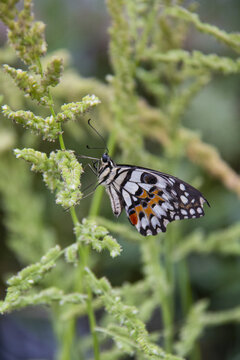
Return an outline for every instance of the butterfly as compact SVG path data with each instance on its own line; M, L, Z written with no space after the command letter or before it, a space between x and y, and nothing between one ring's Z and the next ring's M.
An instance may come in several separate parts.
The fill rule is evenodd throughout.
M95 167L98 179L98 184L105 186L107 192L110 198L112 208L114 215L119 216L124 208L131 224L136 227L139 233L144 236L153 235L166 231L166 226L171 222L175 220L198 218L204 216L203 204L206 202L210 207L208 202L200 192L190 185L174 176L157 171L141 167L128 165L116 165L106 151L105 152Z

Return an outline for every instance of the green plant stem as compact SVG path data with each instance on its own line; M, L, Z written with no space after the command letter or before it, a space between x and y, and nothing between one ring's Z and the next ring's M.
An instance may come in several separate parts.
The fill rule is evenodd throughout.
M71 356L71 350L74 336L75 332L75 319L68 321L66 327L67 327L66 331L65 328L63 334L62 339L63 341L62 348L59 360L69 360Z
M66 150L63 138L62 134L59 134L59 140L60 146L62 150Z
M76 226L78 224L78 220L75 209L76 208L72 207L70 208L70 212L74 226Z
M176 275L179 289L181 306L182 312L183 317L186 319L191 308L193 303L192 289L191 289L189 272L188 269L188 265L186 259L183 259L177 263L176 270ZM201 355L200 348L198 343L195 343L192 352L191 350L190 359L193 360L199 360L201 359ZM183 240L180 232L179 226L178 228L178 241L182 241Z
M90 328L91 333L93 341L94 354L95 360L100 360L100 354L98 338L95 330L96 324L95 315L93 310L92 301L92 292L89 286L86 285L88 297L87 302L87 310ZM80 246L79 251L79 255L81 260L79 263L79 270L78 275L76 281L76 291L83 292L84 288L84 274L85 268L87 264L89 253L89 247ZM69 358L69 351L71 348L72 343L74 338L76 325L76 320L74 317L69 323L69 327L67 332L68 336L64 337L63 356L61 360L68 360ZM74 226L77 226L78 220L75 209L74 207L70 207L70 212ZM61 140L65 149L62 136L60 133L59 138L61 148L62 150ZM68 356L68 357L65 357L65 353Z
M172 350L172 319L171 306L169 306L169 298L168 296L164 296L161 303L163 320L164 326L165 340L165 350L170 353Z
M189 273L188 270L188 266L185 258L178 263L177 268L177 273L179 286L181 305L184 318L186 318L191 307L193 303L192 290L191 290ZM192 351L190 355L190 359L193 360L200 360L201 358L200 348L198 343L195 343Z
M87 285L88 300L87 301L87 308L89 320L90 328L93 340L95 360L101 359L100 358L99 347L98 338L95 330L96 324L96 322L92 304L92 292L89 286ZM89 216L97 216L97 215L99 211L103 193L104 188L100 186L96 191L94 195L89 213ZM115 145L115 141L116 137L114 132L112 132L108 142L108 147L110 155L113 151ZM89 253L89 247L85 247L84 251L85 267L87 264ZM84 272L84 268L80 268L80 272Z
M88 298L87 301L87 309L89 320L90 328L92 335L93 339L94 351L95 360L99 360L100 358L99 345L98 338L96 332L96 324L95 315L93 310L92 301L92 292L90 287L88 285L87 287Z
M165 267L164 267L166 275L169 291L166 295L163 300L162 307L164 326L166 332L165 343L165 350L172 353L173 333L174 306L173 300L174 296L173 292L174 286L174 273L173 264L171 260L172 237L172 229L168 229L168 233L164 241L164 253Z
M185 260L182 260L178 263L177 268L178 280L180 293L180 297L182 310L184 317L186 317L192 304L192 295L188 270L187 264Z
M88 284L85 284L86 290L88 296L87 301L87 310L89 322L90 329L93 341L94 357L95 360L100 360L100 356L99 343L97 335L95 328L96 328L96 323L95 316L92 304L92 291ZM76 291L83 292L84 288L84 284L83 279L84 281L85 267L87 266L87 262L89 254L89 247L84 246L86 247L80 247L79 250L79 254L81 261L79 264L79 269L78 276L76 280Z

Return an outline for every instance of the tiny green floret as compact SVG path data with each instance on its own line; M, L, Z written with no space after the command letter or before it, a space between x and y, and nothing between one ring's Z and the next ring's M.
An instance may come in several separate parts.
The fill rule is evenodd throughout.
M71 120L73 121L77 119L79 115L83 114L85 112L91 107L93 107L101 103L101 102L97 96L93 95L88 95L84 97L83 97L81 101L80 102L76 102L65 104L61 107L62 112L59 112L56 117L57 122L63 122Z
M40 74L41 70L37 64L36 59L45 55L47 49L47 45L45 39L45 23L38 21L39 22L34 21L34 16L32 10L32 0L24 0L24 5L23 10L19 12L13 8L11 12L18 16L14 22L14 19L6 21L9 28L8 36L10 44L15 50L20 59L30 66L30 68L36 72ZM8 11L7 6L4 10L6 14L2 14L2 19L4 20L8 17L7 13Z
M82 197L82 193L80 191L80 177L83 171L81 164L77 160L73 152L69 151L57 151L54 155L54 159L61 177L62 181L60 181L56 196L56 203L61 205L66 208L69 208L73 206L77 205Z
M41 85L42 85L44 89L46 89L50 86L54 87L58 85L60 81L60 78L62 74L63 70L63 59L61 58L55 57L57 58L53 58L47 65L47 66L46 70L43 73L43 77L41 80Z
M16 7L15 7L19 0L1 0L0 5L0 19L8 26L10 26L14 20L15 17L17 13L17 11Z
M90 244L95 251L100 252L106 249L110 252L110 256L114 258L120 254L122 250L121 246L117 242L113 237L109 235L107 229L102 226L97 226L95 222L92 220L87 219L83 219L82 224L78 223L74 229L78 242L81 243Z
M9 286L7 291L7 295L5 301L7 302L15 300L22 292L32 288L34 284L38 283L45 275L48 272L55 267L56 259L61 255L61 251L58 245L53 248L49 250L45 256L43 256L39 262L28 266L22 270L16 275L10 278L7 282Z
M32 130L36 134L42 134L43 138L49 141L55 140L61 132L59 125L56 121L54 117L51 115L45 119L41 117L36 115L30 111L25 111L21 110L17 111L13 111L8 105L2 105L2 113L8 118L19 124L23 125L26 128Z
M182 19L195 25L197 29L201 32L211 35L221 42L225 44L233 49L239 53L240 51L240 33L228 33L222 30L215 26L205 23L200 20L199 15L188 10L180 6L172 6L168 7L164 10L165 14L172 16L176 18Z
M180 358L176 356L169 354L165 353L161 348L154 344L150 341L148 333L143 322L137 318L138 311L136 307L132 306L125 305L116 290L112 288L110 282L105 278L97 279L90 269L86 268L86 273L89 285L96 294L101 297L101 299L108 313L113 316L122 327L126 327L129 334L131 334L131 338L134 343L134 350L137 348L140 352L154 360L161 359L176 360L180 360Z
M46 89L42 86L39 80L37 77L32 75L28 72L21 69L16 69L6 64L3 66L5 71L10 75L19 89L23 91L25 96L27 97L31 97L32 100L35 100L40 104L45 106L50 104L50 101L46 93Z
M78 204L82 196L80 190L80 177L83 171L81 164L77 160L73 152L69 151L60 151L50 153L49 157L44 153L42 153L33 149L15 149L14 152L17 158L22 158L32 164L31 170L43 173L43 180L51 191L56 190L56 203L61 205L65 208L69 208Z
M151 58L155 61L160 61L166 63L176 63L182 62L184 67L190 67L194 69L203 69L207 71L217 72L225 74L230 74L239 73L240 69L240 59L235 60L225 57L219 56L215 54L204 54L199 51L194 51L190 52L179 49L171 50L167 52L163 53L155 52L155 50L150 50L145 53L145 58Z
M43 172L47 171L49 168L48 163L48 159L46 154L35 150L30 148L25 148L21 150L19 149L14 149L14 153L17 159L21 158L28 162L32 163L31 171Z
M26 291L22 292L21 294L16 297L11 299L11 301L0 301L0 313L5 314L3 313L9 312L14 310L18 310L24 307L36 305L51 305L55 302L62 306L66 304L84 304L87 298L86 294L74 293L65 294L62 290L55 287L51 287L34 294L27 294Z
M68 263L72 263L76 265L78 260L78 252L79 248L78 243L75 243L69 246L65 249L64 253L66 260Z

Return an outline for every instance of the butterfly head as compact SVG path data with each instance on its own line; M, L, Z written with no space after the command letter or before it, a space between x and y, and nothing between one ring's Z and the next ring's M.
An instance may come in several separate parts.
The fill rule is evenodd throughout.
M100 173L101 169L104 169L109 168L110 170L117 165L115 165L115 164L108 154L108 152L105 152L102 156L100 160L99 167L98 173L99 171Z
M106 151L102 156L101 158L101 162L103 163L107 163L111 161L110 157Z

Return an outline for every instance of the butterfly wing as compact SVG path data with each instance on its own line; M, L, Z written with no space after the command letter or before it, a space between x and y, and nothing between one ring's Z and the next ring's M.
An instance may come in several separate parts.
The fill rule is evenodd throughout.
M144 236L149 235L155 235L160 232L165 232L168 223L175 220L198 218L204 215L203 204L207 201L199 191L190 185L175 177L149 169L121 166L118 175L112 183L119 198L125 209L131 224L135 226L140 233Z

